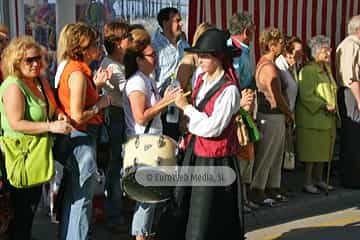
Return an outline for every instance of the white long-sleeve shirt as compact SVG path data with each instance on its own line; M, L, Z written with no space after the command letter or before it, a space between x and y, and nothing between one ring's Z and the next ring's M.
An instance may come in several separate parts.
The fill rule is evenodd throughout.
M213 112L210 117L204 112L199 112L196 108L191 105L186 106L184 110L184 114L189 118L188 128L191 133L201 137L207 137L205 138L215 137L219 136L228 125L230 121L234 114L238 113L240 106L240 95L238 89L234 84L230 86L226 87L216 100L215 103ZM203 77L203 83L199 90L199 91L195 100L196 106L203 99L208 91L222 78L223 74L216 80L210 82L206 80L206 73Z

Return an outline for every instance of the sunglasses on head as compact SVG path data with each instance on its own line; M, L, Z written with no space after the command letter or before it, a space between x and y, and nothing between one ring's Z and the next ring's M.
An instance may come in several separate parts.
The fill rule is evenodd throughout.
M111 36L106 39L111 42L120 41L126 39L132 40L132 34L129 32L130 33L126 33L121 36L117 35L111 35Z
M27 64L30 64L28 65L35 63L33 62L37 62L37 63L41 61L42 60L42 56L40 55L37 56L24 58L24 62Z
M134 40L133 39L133 37L131 33L130 32L125 34L124 35L122 39L128 39L130 41Z

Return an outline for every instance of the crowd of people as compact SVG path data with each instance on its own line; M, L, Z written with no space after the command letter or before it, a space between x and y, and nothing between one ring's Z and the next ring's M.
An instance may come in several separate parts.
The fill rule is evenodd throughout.
M118 20L105 24L102 37L93 27L84 23L72 23L64 26L59 35L57 50L58 67L55 78L55 88L51 87L46 78L45 50L29 36L19 36L10 40L7 27L0 25L1 76L0 97L1 128L3 137L17 137L47 134L48 138L56 137L53 150L55 159L64 169L54 211L59 222L59 231L53 235L62 240L89 240L91 224L92 202L95 192L99 166L105 169L105 216L107 225L114 228L124 223L121 181L123 147L129 139L144 134L167 135L179 143L179 165L189 167L205 166L210 167L226 166L235 173L235 181L226 186L174 186L174 197L164 203L136 202L131 222L131 234L137 240L156 239L203 240L228 238L244 239L244 213L279 202L289 201L288 194L281 186L282 171L285 156L304 163L305 173L303 191L312 194L336 190L328 181L330 167L326 173L324 165L332 160L337 128L341 129L341 149L340 160L344 186L360 187L357 174L360 164L356 139L359 131L360 103L360 16L353 16L348 25L348 37L341 42L336 51L335 70L330 65L332 51L329 38L322 35L314 36L305 43L295 36L284 36L280 30L275 28L262 29L258 43L262 54L255 66L251 61L250 50L256 27L249 13L236 13L230 19L228 33L209 23L199 24L190 47L182 31L182 20L178 9L169 7L160 10L157 19L160 27L153 37L141 26ZM0 208L0 230L6 231L10 240L30 240L34 217L42 192L43 185L19 188L6 181L6 163L12 159L2 157L0 172L0 202L8 201L12 211L8 213ZM259 141L240 145L237 134L239 109L245 110L256 123L261 136ZM98 150L105 141L107 154L105 162L99 162ZM180 117L168 122L168 115L180 110ZM173 102L177 109L168 107L169 102ZM191 90L190 98L183 94Z

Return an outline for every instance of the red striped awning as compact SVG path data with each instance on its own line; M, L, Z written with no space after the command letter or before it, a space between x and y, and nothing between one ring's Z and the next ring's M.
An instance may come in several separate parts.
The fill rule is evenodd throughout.
M259 32L266 27L272 26L283 30L284 34L297 36L305 42L313 36L320 34L330 37L333 50L336 46L346 35L347 23L351 17L360 13L360 0L190 0L189 9L189 39L191 39L198 24L205 21L215 24L222 29L226 29L228 25L228 19L233 13L247 11L253 14L255 24L257 25L255 36L252 45L255 49L252 53L252 57L258 59L260 52L258 46Z

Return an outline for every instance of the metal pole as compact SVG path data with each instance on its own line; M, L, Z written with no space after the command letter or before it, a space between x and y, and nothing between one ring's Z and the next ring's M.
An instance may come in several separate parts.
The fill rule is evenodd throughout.
M330 145L329 155L329 159L327 169L327 173L326 186L327 184L326 189L326 196L328 196L329 190L330 173L331 167L332 155L333 149ZM331 143L330 141L331 145L333 141L333 137L331 133Z

